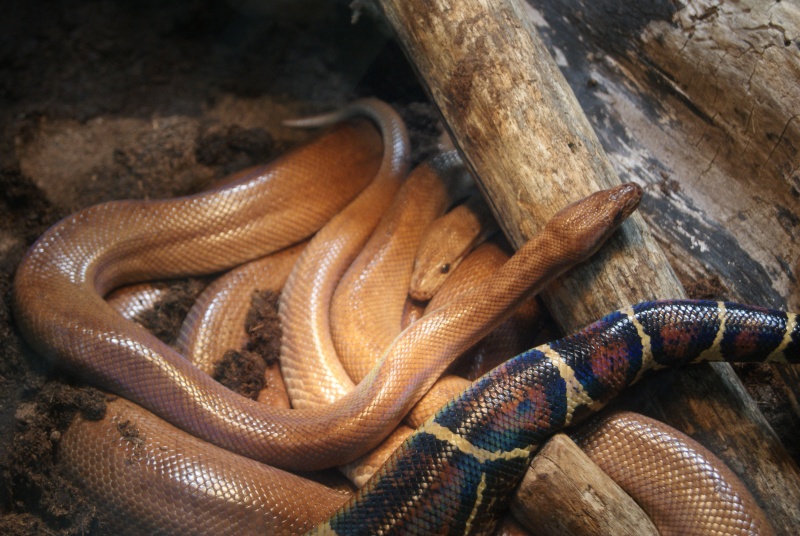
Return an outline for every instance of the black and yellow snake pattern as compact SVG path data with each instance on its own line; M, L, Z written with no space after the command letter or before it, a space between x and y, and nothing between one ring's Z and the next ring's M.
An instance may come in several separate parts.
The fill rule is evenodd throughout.
M491 531L527 467L533 451L551 435L594 412L650 370L704 361L753 362L800 362L800 328L795 314L726 302L675 300L642 303L613 313L571 336L527 351L488 373L440 410L400 447L377 475L314 534L483 534Z

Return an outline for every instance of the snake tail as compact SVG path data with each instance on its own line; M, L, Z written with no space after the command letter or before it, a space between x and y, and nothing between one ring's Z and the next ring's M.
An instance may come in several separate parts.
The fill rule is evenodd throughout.
M566 338L528 350L481 377L410 436L366 486L314 533L343 535L376 534L484 534L491 531L527 467L533 451L554 433L599 409L626 387L639 380L645 371L703 361L745 361L800 362L800 328L795 314L726 302L677 300L642 303L613 313Z

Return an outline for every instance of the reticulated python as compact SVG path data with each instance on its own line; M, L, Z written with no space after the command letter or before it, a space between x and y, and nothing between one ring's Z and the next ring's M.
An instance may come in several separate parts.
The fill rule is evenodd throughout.
M341 463L372 447L432 382L414 372L412 395L394 404L390 388L399 372L390 366L417 347L454 355L482 335L530 291L530 277L554 276L591 253L635 206L640 192L631 186L591 197L588 211L566 210L538 237L538 249L524 247L491 281L407 331L370 376L370 384L345 397L332 412L268 410L230 395L184 362L175 353L111 312L100 298L107 290L124 282L177 275L192 271L215 271L270 250L257 242L268 237L276 249L306 236L357 192L341 180L344 195L327 197L326 210L311 209L311 224L290 214L281 215L274 224L285 232L263 231L250 220L273 216L257 206L275 196L278 211L298 184L272 179L288 169L307 179L308 158L338 177L369 175L376 170L375 137L365 125L342 128L307 150L304 158L288 157L280 167L258 172L254 180L235 183L215 192L171 202L118 202L87 209L55 226L36 243L19 269L15 286L16 317L35 346L91 381L144 404L181 427L232 450L289 467L310 468ZM373 534L376 530L482 532L493 524L495 507L501 504L523 471L532 448L552 432L601 405L653 364L669 365L694 359L755 358L751 345L742 356L740 342L747 341L773 361L786 355L797 361L797 330L793 315L738 306L683 302L641 306L612 316L574 336L528 352L482 378L417 431L362 492L317 531ZM360 103L350 111L365 112L378 122L385 137L385 154L397 140L395 121L375 103ZM688 347L671 344L676 333L685 339L698 330L702 333ZM446 365L446 361L419 366L435 377ZM387 407L390 417L377 413ZM358 150L348 147L356 138Z

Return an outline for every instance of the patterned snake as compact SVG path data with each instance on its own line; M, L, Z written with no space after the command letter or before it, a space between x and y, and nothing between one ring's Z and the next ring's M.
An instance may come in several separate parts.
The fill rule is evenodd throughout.
M532 451L553 433L594 412L649 370L695 362L720 360L733 361L800 362L800 327L794 314L731 303L704 301L664 301L642 303L616 312L570 336L525 352L479 379L416 431L367 485L322 526L315 530L316 534L439 533L462 534L485 533L496 524L496 514L506 504L527 467ZM737 520L733 520L721 533L735 533Z
M377 170L377 140L373 128L361 123L343 126L270 167L246 174L241 180L209 193L173 201L114 202L87 209L55 225L33 246L17 272L14 293L16 321L35 348L91 382L138 403L203 440L192 438L175 429L168 434L190 452L213 453L207 470L220 477L229 464L246 473L267 472L271 485L235 483L247 500L259 485L266 496L322 497L317 504L286 515L285 505L266 508L289 519L272 523L272 532L298 532L342 501L312 483L300 485L283 473L237 456L227 450L283 467L309 469L344 463L367 451L389 432L455 356L502 320L511 308L569 266L589 256L638 203L639 187L625 186L597 194L565 210L489 280L406 330L359 387L324 410L274 410L228 393L173 351L113 312L101 298L109 289L131 281L217 271L303 239L339 210ZM679 302L643 305L615 314L567 339L527 352L480 379L411 436L370 483L316 531L320 533L437 532L486 532L521 474L534 447L549 434L597 408L652 366L684 363L694 359L756 359L768 352L769 360L798 359L795 316L729 304ZM89 452L115 450L95 423L83 422L64 438L63 452L97 488L110 485ZM371 100L351 106L345 116L365 114L376 122L384 135L383 170L392 160L399 137L396 116ZM314 191L309 175L322 168L338 195L318 196L324 207L306 205L302 217L282 211L288 197ZM178 458L164 443L146 455L175 465ZM113 411L134 413L144 426L148 413L121 399ZM196 485L205 480L189 462L180 484ZM233 515L247 517L227 495L221 500ZM443 357L431 363L413 359L414 352ZM131 491L109 490L129 503ZM166 506L166 512L148 512L168 519L176 515Z

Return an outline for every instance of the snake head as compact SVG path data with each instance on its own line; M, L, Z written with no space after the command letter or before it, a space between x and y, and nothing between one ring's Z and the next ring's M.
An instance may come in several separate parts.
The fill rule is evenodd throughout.
M544 232L551 232L568 240L576 261L584 259L594 253L600 246L639 205L643 192L639 185L632 183L626 183L610 189L602 190L569 205L558 212L545 227Z

